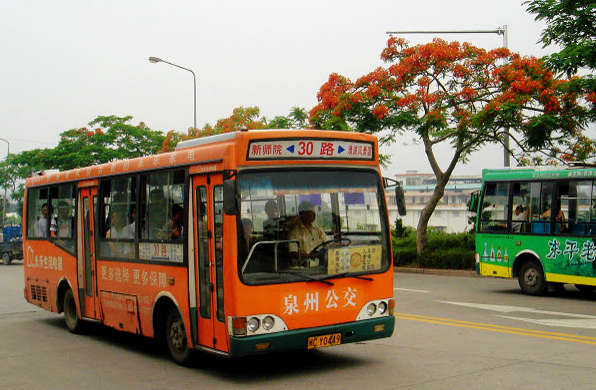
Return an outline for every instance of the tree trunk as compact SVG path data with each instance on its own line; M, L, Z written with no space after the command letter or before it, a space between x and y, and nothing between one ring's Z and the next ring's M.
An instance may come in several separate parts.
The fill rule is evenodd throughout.
M437 162L432 148L433 144L427 134L422 136L425 147L425 152L437 180L437 183L429 201L422 210L417 227L417 236L416 243L418 256L422 255L427 249L427 233L428 223L439 202L444 194L445 188L461 155L462 149L461 141L456 147L451 161L446 171L442 172Z
M427 245L427 233L428 223L439 202L443 196L447 182L441 182L443 181L437 183L430 199L423 209L421 213L417 227L417 237L416 242L418 255L422 254L426 251Z

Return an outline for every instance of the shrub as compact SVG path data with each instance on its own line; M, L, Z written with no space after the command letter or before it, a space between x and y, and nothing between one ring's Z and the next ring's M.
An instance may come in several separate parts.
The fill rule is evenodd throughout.
M417 266L425 268L454 269L474 269L475 263L475 235L472 233L458 233L452 234L429 229L428 233L428 239L427 252L420 256L417 255L416 242L416 232L413 228L407 227L397 234L392 230L392 236L394 263L395 266Z

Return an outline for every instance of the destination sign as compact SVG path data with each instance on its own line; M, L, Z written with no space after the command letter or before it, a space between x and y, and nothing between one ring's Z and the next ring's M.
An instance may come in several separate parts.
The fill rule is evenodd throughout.
M308 139L289 140L285 139L280 140L262 140L250 142L247 157L248 160L294 159L324 159L347 160L374 160L374 147L373 143L365 142L338 140Z

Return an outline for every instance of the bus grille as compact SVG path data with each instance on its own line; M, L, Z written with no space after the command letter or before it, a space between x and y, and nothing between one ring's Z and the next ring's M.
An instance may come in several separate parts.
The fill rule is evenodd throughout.
M46 287L36 285L32 285L30 286L31 292L31 298L32 300L36 300L42 302L47 302L47 292Z

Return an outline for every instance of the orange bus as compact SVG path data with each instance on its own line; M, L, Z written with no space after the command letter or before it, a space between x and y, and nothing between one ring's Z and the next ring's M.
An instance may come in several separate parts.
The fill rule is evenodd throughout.
M357 133L305 130L245 130L181 142L173 152L60 172L52 171L38 172L27 179L24 208L24 292L27 302L57 313L63 312L67 329L78 333L87 321L95 321L120 330L163 340L176 363L189 364L196 349L230 357L276 351L317 348L392 336L394 328L393 271L387 207L378 162L378 142L375 136ZM404 199L398 188L398 200Z

